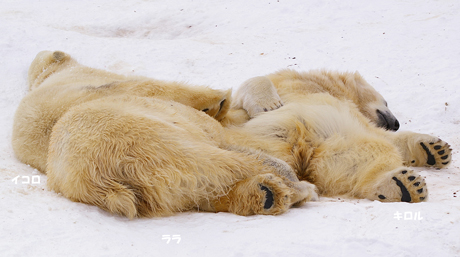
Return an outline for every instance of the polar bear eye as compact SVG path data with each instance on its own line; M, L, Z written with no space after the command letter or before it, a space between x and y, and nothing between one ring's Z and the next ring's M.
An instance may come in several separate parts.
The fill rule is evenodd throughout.
M201 111L205 112L210 111L208 110L210 109L206 108Z

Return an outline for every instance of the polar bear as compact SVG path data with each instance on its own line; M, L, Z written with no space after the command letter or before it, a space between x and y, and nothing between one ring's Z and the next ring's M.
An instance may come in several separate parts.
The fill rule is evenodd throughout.
M356 74L346 75L327 72L300 75L293 71L284 71L267 77L257 77L247 80L236 93L237 107L247 108L247 113L253 118L240 126L230 126L232 131L241 135L239 139L233 140L285 161L294 169L299 179L313 183L319 191L320 196L331 196L344 195L352 197L383 201L421 202L427 199L428 193L425 180L407 166L424 166L438 168L443 168L451 163L451 150L449 144L433 136L409 132L393 132L397 125L391 126L388 121L396 121L391 118L385 104L377 105L385 100ZM342 85L351 82L353 95L349 97L344 91L337 93L337 86L323 90L328 81L343 81ZM379 113L387 112L384 125L377 122L380 118ZM313 83L323 84L317 91L307 87ZM359 104L360 98L371 100L372 104ZM264 106L269 106L272 111L263 110ZM327 76L320 81L317 76ZM304 81L315 81L310 83Z
M46 171L47 152L50 134L54 125L61 116L71 107L89 101L113 95L132 95L165 99L176 101L207 113L218 120L224 117L230 105L229 99L231 91L224 91L203 87L192 87L184 83L160 81L138 76L125 76L91 68L81 65L67 54L60 51L44 51L39 53L30 66L28 74L29 92L22 100L16 112L14 120L12 145L18 159L42 172Z
M29 70L30 91L21 102L15 114L13 130L13 146L16 156L22 161L48 174L48 188L72 200L98 206L112 213L123 215L129 218L163 216L195 208L206 211L226 211L241 215L283 213L290 207L317 198L316 189L311 183L299 181L290 166L284 161L248 147L236 145L219 122L224 116L230 104L229 91L214 90L206 87L193 87L180 83L159 81L142 77L127 77L83 66L65 53L44 51L37 55Z
M232 109L223 124L241 124L254 117L259 113L279 108L285 103L293 102L300 96L316 93L327 93L339 99L352 101L358 108L361 113L376 125L385 129L395 131L399 129L399 122L389 109L385 100L373 87L366 82L358 72L346 72L342 73L323 70L319 71L299 72L294 70L286 69L265 76L255 77L244 82L237 91L234 99Z
M328 93L299 94L283 99L284 106L272 111L259 113L242 126L223 127L219 120L224 123L230 102L229 92L187 86L180 83L166 83L145 78L127 77L83 66L63 52L41 52L33 62L29 74L30 91L21 103L16 113L13 130L13 147L20 160L40 169L48 175L48 188L74 201L95 205L112 213L123 215L129 218L163 216L192 209L208 211L226 211L241 215L262 214L281 214L291 207L318 198L317 192L324 196L341 195L383 201L421 202L428 196L425 180L405 165L444 168L451 161L451 150L446 142L428 135L405 132L394 133L378 127L349 99L340 99ZM241 106L256 106L255 101L263 105L267 103L253 88L274 86L262 77L246 84L250 90L241 89L235 98L244 99Z

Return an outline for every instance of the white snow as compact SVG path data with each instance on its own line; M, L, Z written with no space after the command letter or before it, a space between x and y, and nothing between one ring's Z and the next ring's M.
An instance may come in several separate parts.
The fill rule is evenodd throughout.
M187 0L102 0L98 1L18 0L1 0L0 8L0 256L408 256L460 256L460 172L458 156L460 145L460 2L456 0L431 1L425 0L350 1L318 0L219 0L209 1ZM440 170L417 168L426 179L430 190L430 201L417 204L376 202L365 200L322 198L279 216L257 216L243 217L227 213L208 213L186 212L171 217L133 220L111 215L95 207L73 202L46 189L46 176L16 160L10 143L13 116L20 100L26 93L27 68L40 50L61 50L70 54L83 64L124 74L144 75L158 79L177 80L219 88L237 88L244 80L288 67L298 70L322 69L357 71L385 97L402 126L401 130L409 130L438 136L451 144L453 151L453 163L448 169ZM396 219L398 212L403 218Z

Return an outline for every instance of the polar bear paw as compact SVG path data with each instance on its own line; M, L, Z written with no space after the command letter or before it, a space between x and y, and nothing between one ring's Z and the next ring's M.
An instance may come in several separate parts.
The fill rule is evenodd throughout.
M229 206L227 211L240 215L252 215L256 214L271 215L276 215L284 213L293 205L298 205L310 200L314 200L318 198L315 186L306 182L294 182L271 173L260 174L237 183L227 196Z
M275 179L274 180L275 176L270 175L267 177L269 180L259 184L260 188L265 194L263 204L264 205L262 214L279 214L286 211L288 207L295 206L299 206L308 201L315 201L319 200L318 191L315 185L305 181L295 182L289 180L285 178L281 180ZM281 191L279 186L283 187ZM282 209L278 207L283 206ZM288 188L284 188L285 185ZM278 199L278 202L275 200Z
M381 179L377 185L377 189L371 200L378 200L384 202L399 202L397 201L414 203L421 202L427 200L428 192L426 184L424 178L412 170L404 169L398 169L398 170L391 172L387 174Z
M417 160L421 165L419 166L425 166L439 168L437 169L443 168L449 165L451 161L451 153L452 149L451 149L449 144L437 138L432 138L436 141L431 140L429 141L423 141L419 142L419 144L423 154L423 157L421 161L416 159L421 159L419 158L415 158L411 161L411 165L417 163Z
M271 81L267 77L263 76L259 76L250 79L244 82L237 91L235 95L235 103L237 108L241 108L245 109L250 117L252 118L261 113L271 111L279 108L283 106L284 104L279 96L275 87Z
M258 185L260 189L257 193L261 195L261 208L256 207L254 208L255 214L266 214L275 215L283 213L288 210L292 204L292 198L294 197L294 193L292 189L287 186L281 178L272 174L266 174L262 175L257 175L259 181L260 181Z
M452 150L448 143L436 137L429 135L410 132L404 132L395 134L395 144L398 145L403 156L405 165L417 167L433 167L439 169L447 167L451 162L452 157L451 154Z
M302 181L298 182L287 182L288 185L295 189L294 197L292 198L294 203L293 206L299 206L306 202L311 201L317 201L319 200L319 196L317 187L313 184L306 181ZM290 183L294 184L291 186Z

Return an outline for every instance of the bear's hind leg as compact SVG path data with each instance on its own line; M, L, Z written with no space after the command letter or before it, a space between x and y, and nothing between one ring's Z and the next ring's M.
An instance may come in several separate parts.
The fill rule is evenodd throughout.
M217 212L221 211L230 212L244 216L257 214L272 215L276 215L284 213L293 205L299 205L307 201L318 199L315 186L305 181L299 182L293 182L285 178L279 177L273 174L268 173L254 176L238 182L232 188L227 195L220 198L210 203L212 205L207 207L207 210L211 210Z
M428 194L427 187L424 178L412 170L401 167L385 174L381 175L377 180L374 188L368 193L366 198L373 200L378 200L384 202L399 202L397 201L415 203L427 200Z

